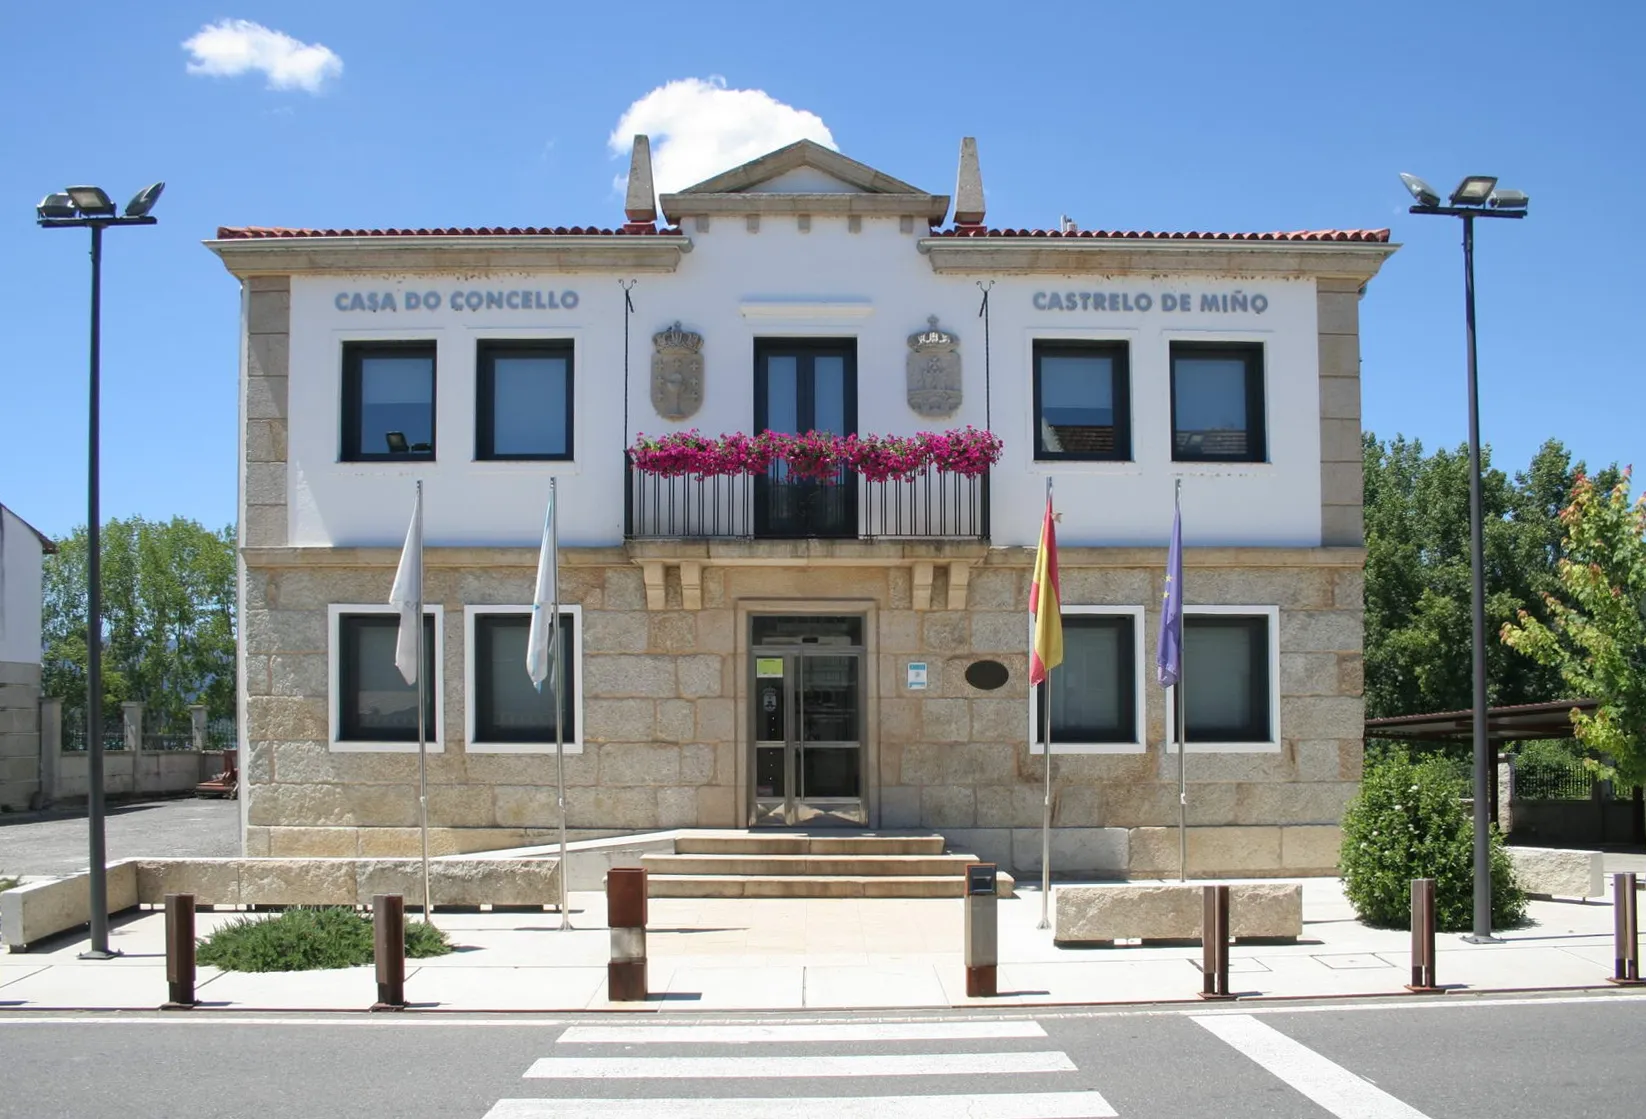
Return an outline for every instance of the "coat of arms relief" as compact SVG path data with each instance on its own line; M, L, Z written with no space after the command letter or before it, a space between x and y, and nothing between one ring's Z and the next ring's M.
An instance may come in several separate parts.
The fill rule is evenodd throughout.
M911 351L907 359L907 398L910 407L921 416L933 418L949 416L959 409L962 402L961 358L958 352L959 339L957 335L939 328L937 315L928 316L928 329L908 336L908 344Z
M658 415L666 420L681 421L695 414L704 402L704 361L701 351L703 339L701 334L683 329L679 321L653 336L655 350L652 361L651 400Z

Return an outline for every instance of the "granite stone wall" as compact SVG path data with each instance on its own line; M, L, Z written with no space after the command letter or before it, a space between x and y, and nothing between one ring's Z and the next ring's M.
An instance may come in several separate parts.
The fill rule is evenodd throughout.
M581 837L675 827L742 827L748 781L745 728L747 618L752 612L862 612L867 618L866 770L871 817L882 828L936 828L959 846L1021 870L1039 868L1044 762L1029 752L1025 645L1030 549L992 549L970 568L962 609L917 609L912 567L887 564L706 565L687 609L677 569L667 569L661 595L649 598L642 570L619 549L566 549L561 568L562 599L582 606L583 752L566 756L569 824ZM1189 603L1279 607L1281 749L1270 753L1191 753L1188 757L1191 872L1251 875L1328 872L1336 863L1337 820L1361 773L1361 551L1329 549L1190 549L1186 577ZM417 759L415 753L337 753L328 746L328 605L386 602L393 577L393 553L248 548L244 629L249 855L404 855L417 847ZM546 842L556 829L553 754L469 754L464 744L464 606L529 602L535 556L527 549L429 549L425 600L444 605L443 752L429 757L431 844L442 854ZM1147 876L1177 872L1177 760L1164 750L1164 696L1152 683L1146 689L1146 752L1055 758L1054 868ZM1164 554L1160 549L1065 549L1062 586L1066 604L1148 606L1142 671L1150 674ZM984 657L1001 660L1011 672L1005 688L983 693L964 681L965 666ZM939 564L928 602L960 607ZM929 665L925 691L905 688L910 660Z

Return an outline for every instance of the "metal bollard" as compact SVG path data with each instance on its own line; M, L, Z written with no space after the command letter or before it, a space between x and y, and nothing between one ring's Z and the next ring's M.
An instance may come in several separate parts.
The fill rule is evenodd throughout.
M1415 993L1433 993L1441 991L1436 981L1436 935L1435 880L1430 878L1412 880L1410 921L1411 935L1411 982L1405 988Z
M1646 985L1640 974L1637 875L1632 872L1614 872L1614 921L1615 969L1610 981L1615 984L1627 986Z
M161 1009L187 1009L198 1005L195 995L196 973L195 897L191 894L166 894L164 900L165 916L168 999Z
M640 868L614 868L608 871L606 886L608 923L611 939L611 956L608 966L608 1000L613 1001L645 1001L648 993L647 979L646 934L648 889L646 869Z
M997 996L998 932L997 909L997 863L975 863L965 866L965 881L963 946L967 998Z
M374 955L377 985L377 999L371 1010L398 1010L405 1008L405 929L404 898L400 895L380 895L373 896Z
M1203 915L1202 934L1203 956L1203 987L1199 997L1209 1000L1233 999L1229 983L1230 891L1229 885L1205 885L1203 889Z

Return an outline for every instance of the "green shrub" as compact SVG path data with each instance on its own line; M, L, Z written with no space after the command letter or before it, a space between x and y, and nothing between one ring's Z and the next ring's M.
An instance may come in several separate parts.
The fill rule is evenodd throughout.
M15 878L0 877L0 893L15 887L19 884L19 879Z
M197 952L198 961L224 970L253 972L294 971L357 966L372 963L374 950L372 920L348 907L292 908L271 917L246 917L233 920L201 940ZM425 922L407 923L405 936L407 957L420 958L448 954L452 949L444 932Z
M1473 824L1461 800L1468 788L1445 759L1433 758L1415 762L1404 754L1391 754L1365 771L1360 791L1345 812L1340 860L1347 898L1363 921L1376 926L1409 928L1411 880L1418 878L1436 879L1436 928L1445 931L1467 931L1473 924ZM1493 927L1511 927L1524 921L1525 897L1516 884L1502 838L1494 826L1490 838Z

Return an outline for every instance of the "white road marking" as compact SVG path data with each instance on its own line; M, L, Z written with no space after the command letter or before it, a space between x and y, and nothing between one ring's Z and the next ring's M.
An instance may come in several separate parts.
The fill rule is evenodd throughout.
M526 1078L579 1079L682 1079L763 1078L806 1079L824 1077L911 1076L935 1075L944 1076L1074 1072L1077 1068L1064 1052L949 1053L945 1054L803 1055L775 1057L541 1058L524 1074Z
M679 1099L502 1099L486 1114L485 1119L654 1119L662 1111L672 1119L770 1119L774 1116L823 1117L830 1119L1116 1119L1117 1113L1095 1090L1059 1093L925 1096Z
M1232 1014L1216 1016L1195 1016L1192 1020L1296 1090L1340 1119L1428 1119L1424 1114L1339 1065L1249 1015Z
M835 1022L807 1024L768 1024L734 1025L719 1024L630 1026L569 1026L557 1040L563 1044L728 1044L751 1043L908 1041L1047 1037L1043 1028L1036 1021L935 1021L920 1023Z

